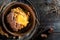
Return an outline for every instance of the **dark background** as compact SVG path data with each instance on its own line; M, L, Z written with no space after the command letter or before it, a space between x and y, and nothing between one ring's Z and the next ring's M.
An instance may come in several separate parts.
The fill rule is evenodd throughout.
M47 13L49 9L50 10L51 10L50 5L55 4L54 5L58 7L59 11L60 9L60 0L55 1L57 0L54 1L56 2L52 2L55 0L30 0L35 8L36 8L37 14L38 17L37 17L39 21L41 24L39 27L42 26L43 27L47 27L48 28L52 26L54 28L54 32L45 40L60 40L60 13L59 15L57 11L56 13L56 9L55 11L52 11L52 13ZM53 8L54 8L54 7L53 6ZM51 3L52 3L52 4L51 4Z

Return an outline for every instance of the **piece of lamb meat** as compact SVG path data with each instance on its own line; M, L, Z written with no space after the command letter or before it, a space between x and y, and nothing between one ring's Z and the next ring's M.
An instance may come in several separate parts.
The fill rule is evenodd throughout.
M12 13L11 11L7 16L7 21L12 29L14 30L12 31L18 31L18 28L16 27L16 23L13 17L14 15L13 11Z

